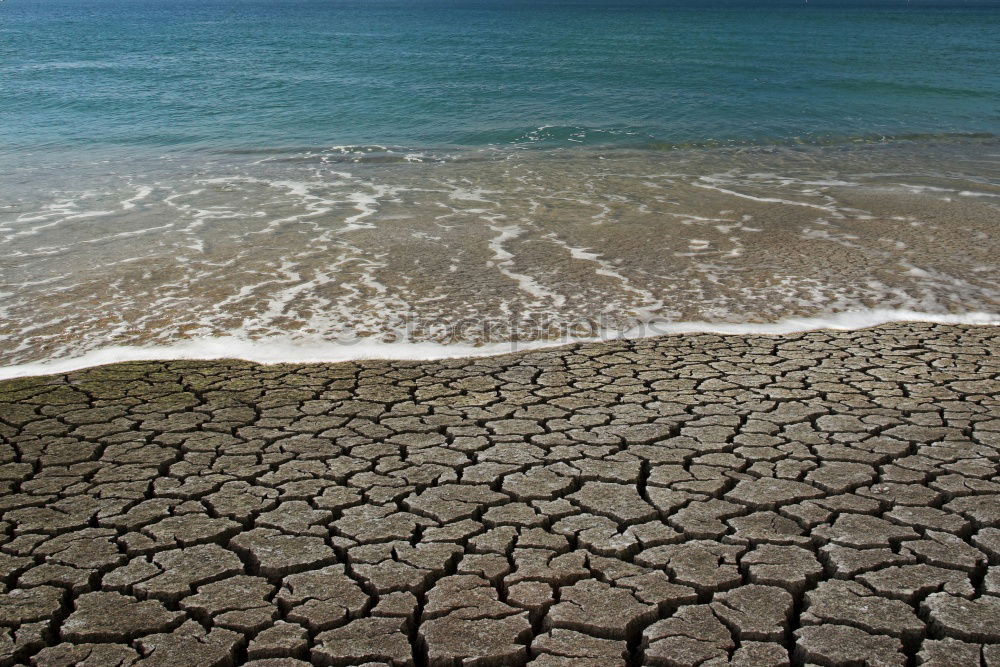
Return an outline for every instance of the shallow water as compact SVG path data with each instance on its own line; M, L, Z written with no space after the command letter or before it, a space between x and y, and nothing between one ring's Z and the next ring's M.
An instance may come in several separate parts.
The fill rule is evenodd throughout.
M438 354L535 342L699 328L842 325L924 315L976 322L1000 319L996 232L1000 216L1000 80L988 63L1000 60L996 4L864 3L829 5L654 2L526 5L484 1L447 3L187 2L100 0L90 4L21 0L0 6L0 161L0 365L73 359L118 346L158 346L141 355L266 354L260 346L283 350L279 358Z
M49 202L16 201L4 211L0 231L4 276L0 344L6 364L72 356L110 345L169 344L188 338L229 336L310 343L368 338L383 342L488 343L609 335L676 322L761 323L871 309L896 309L937 314L996 313L999 293L995 235L1000 216L1000 148L994 141L834 148L659 151L593 150L457 155L396 161L325 153L227 157L228 162L127 168L97 188L53 192Z

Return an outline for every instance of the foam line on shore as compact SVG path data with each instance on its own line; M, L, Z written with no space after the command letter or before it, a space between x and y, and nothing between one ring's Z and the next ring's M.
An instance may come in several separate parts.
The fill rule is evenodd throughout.
M489 356L555 347L568 344L599 342L620 339L637 339L672 334L781 335L824 329L839 330L857 330L890 323L915 322L960 325L1000 325L1000 313L972 312L961 314L940 314L891 309L871 309L836 313L825 316L789 318L772 323L685 322L651 321L630 330L612 332L605 336L576 337L520 342L513 341L481 345L426 342L382 342L364 338L335 341L296 339L289 336L271 337L252 340L233 336L194 338L167 345L135 346L113 346L90 351L73 358L0 367L0 380L22 377L65 373L108 364L133 361L202 360L236 359L265 364L288 363L331 363L369 359L422 360Z

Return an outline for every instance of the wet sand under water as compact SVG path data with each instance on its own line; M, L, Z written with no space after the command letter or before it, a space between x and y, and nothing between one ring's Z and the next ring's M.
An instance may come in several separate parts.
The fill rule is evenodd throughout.
M811 317L814 326L845 318L873 324L875 312L907 311L896 320L923 314L973 322L989 321L1000 309L996 233L1000 215L1000 148L985 140L941 146L878 145L844 148L640 151L516 151L444 156L315 152L229 157L203 164L190 161L95 176L89 190L63 183L14 196L0 212L0 364L13 365L75 358L117 346L162 347L241 341L299 350L304 360L321 347L359 342L403 346L417 344L469 346L668 331L682 323L759 325Z

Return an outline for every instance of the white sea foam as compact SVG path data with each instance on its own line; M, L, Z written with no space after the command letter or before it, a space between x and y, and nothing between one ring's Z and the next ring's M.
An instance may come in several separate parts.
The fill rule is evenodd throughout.
M129 198L121 200L120 204L122 209L127 210L135 209L138 202L144 199L153 193L153 188L148 186L139 186L135 195Z
M830 213L839 213L838 207L831 205L825 205L799 201L776 197L762 197L739 192L712 184L715 183L722 183L722 180L714 177L702 176L699 180L691 183L694 186L705 189L713 190L721 193L740 198L763 203L772 203L812 208L829 212Z
M514 254L508 251L504 246L505 242L515 239L523 233L523 229L515 225L502 227L491 224L490 228L499 234L490 240L488 245L494 254L494 264L501 273L517 283L520 290L530 295L536 299L536 303L540 303L549 298L556 308L562 307L567 300L564 296L546 288L531 276L513 271L510 267L514 264Z
M965 197L976 197L999 198L1000 194L962 189L948 188L933 186L901 183L895 188L882 188L885 189L902 189L909 192L917 194L924 193L950 193Z
M167 345L133 346L109 346L72 358L0 367L0 380L37 375L66 373L95 366L128 361L201 360L238 359L265 364L288 363L329 363L369 359L422 360L488 356L547 348L573 343L598 342L617 339L636 339L661 335L707 333L741 335L781 335L814 330L856 330L894 322L922 322L943 324L1000 325L1000 313L972 312L961 314L937 314L905 310L871 309L836 313L821 317L791 318L771 323L731 323L650 321L637 328L623 332L618 331L595 337L564 337L554 340L496 343L481 345L422 342L400 342L388 343L366 338L335 341L281 336L254 339L232 336L193 338Z
M639 297L642 305L634 308L635 314L643 323L653 318L655 313L662 309L663 305L662 300L656 298L650 291L633 286L631 280L616 269L612 263L603 259L599 253L592 252L588 249L570 246L556 237L553 233L545 238L547 238L567 249L573 258L594 263L599 267L595 269L595 274L610 278L618 282L621 289Z

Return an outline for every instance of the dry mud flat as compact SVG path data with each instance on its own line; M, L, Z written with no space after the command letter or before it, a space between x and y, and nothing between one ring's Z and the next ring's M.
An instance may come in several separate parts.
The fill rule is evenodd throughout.
M654 665L741 664L1000 665L1000 328L901 324L845 333L819 332L778 337L693 335L579 346L475 360L264 366L234 361L131 363L0 383L1 661L39 665L357 665Z

